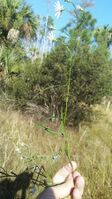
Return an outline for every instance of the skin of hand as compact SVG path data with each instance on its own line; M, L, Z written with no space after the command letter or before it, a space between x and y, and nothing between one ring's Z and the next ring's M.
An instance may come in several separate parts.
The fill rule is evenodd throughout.
M57 172L53 178L53 180L54 186L51 187L44 190L37 198L38 199L59 199L64 198L68 196L71 196L72 199L81 199L84 189L84 183L85 185L84 179L80 174L80 173L76 171L77 165L74 161L71 161L70 163L63 167Z

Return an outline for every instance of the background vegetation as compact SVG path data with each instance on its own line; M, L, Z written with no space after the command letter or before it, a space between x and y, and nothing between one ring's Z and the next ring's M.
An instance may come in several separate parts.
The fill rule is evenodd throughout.
M53 25L53 21L51 17L45 17L42 19L34 15L34 14L30 7L22 1L21 2L16 0L17 1L4 1L1 7L1 15L0 19L1 25L0 29L1 33L1 39L0 46L1 44L0 61L0 75L1 93L5 93L8 98L15 99L15 106L17 107L25 108L29 103L38 106L47 107L48 111L48 116L53 117L56 119L60 120L63 113L64 123L77 126L81 121L90 119L91 113L91 105L92 105L102 102L102 97L107 96L105 97L111 96L112 88L111 89L112 68L112 64L110 47L112 40L112 29L108 26L96 28L96 21L88 11L82 11L76 10L73 6L72 15L72 19L62 30L62 35L56 41L52 40L49 44L48 35L52 33ZM40 45L42 45L44 49L39 50ZM37 48L33 47L38 43ZM6 8L9 12L5 12ZM48 51L45 51L47 47Z
M88 11L79 11L73 4L72 17L71 21L61 30L60 37L56 39L49 37L54 29L54 24L53 19L49 16L42 18L39 16L35 16L30 6L23 1L15 0L0 0L0 93L0 166L11 171L15 169L18 173L27 167L37 164L45 166L48 183L51 183L52 176L57 169L71 159L75 159L79 165L79 169L86 179L86 188L84 198L89 199L96 199L94 198L106 199L110 198L112 194L112 182L110 178L112 169L112 149L111 145L112 139L111 103L112 89L111 78L112 80L112 56L111 52L112 34L112 28L108 26L100 27L96 27L96 21ZM36 188L36 193L29 198L33 197L41 190Z

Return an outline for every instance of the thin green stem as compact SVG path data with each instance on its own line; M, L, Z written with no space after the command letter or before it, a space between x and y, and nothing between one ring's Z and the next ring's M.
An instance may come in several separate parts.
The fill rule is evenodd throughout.
M67 82L67 86L66 99L65 109L64 116L64 127L66 124L67 120L68 106L69 99L70 93L70 89L71 75L71 71L72 67L70 67L69 72L69 74Z

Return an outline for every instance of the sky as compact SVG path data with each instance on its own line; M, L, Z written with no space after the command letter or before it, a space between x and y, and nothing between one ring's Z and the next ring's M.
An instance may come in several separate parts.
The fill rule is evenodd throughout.
M26 1L30 6L31 4L32 9L34 10L35 14L38 14L42 16L46 16L51 15L53 17L55 26L56 27L58 31L69 21L69 15L65 11L62 16L58 20L55 16L55 11L54 6L56 1L57 3L57 0L26 0ZM94 0L94 6L88 9L92 13L93 17L97 19L97 26L109 25L112 26L112 0ZM66 9L70 9L70 8L69 4L64 2L64 0L60 0L60 1ZM74 3L79 4L80 0L72 0Z

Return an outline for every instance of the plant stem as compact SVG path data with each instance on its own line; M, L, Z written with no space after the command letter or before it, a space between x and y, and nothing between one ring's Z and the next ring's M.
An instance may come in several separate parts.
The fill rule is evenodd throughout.
M70 93L70 87L71 75L71 71L72 67L70 67L69 70L69 74L67 83L67 87L66 98L65 113L64 114L64 127L66 124L67 120L68 106L69 99Z

